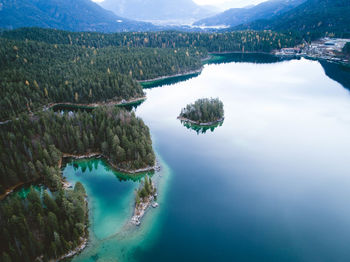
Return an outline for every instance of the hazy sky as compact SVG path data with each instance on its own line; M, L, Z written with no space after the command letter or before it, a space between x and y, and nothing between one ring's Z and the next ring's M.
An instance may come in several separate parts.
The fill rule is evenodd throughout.
M196 3L200 5L211 5L226 9L227 8L238 7L242 7L253 4L257 4L265 1L267 0L192 0ZM93 1L97 2L101 2L104 0L93 0ZM115 0L117 1L119 0ZM173 0L175 1L177 0Z

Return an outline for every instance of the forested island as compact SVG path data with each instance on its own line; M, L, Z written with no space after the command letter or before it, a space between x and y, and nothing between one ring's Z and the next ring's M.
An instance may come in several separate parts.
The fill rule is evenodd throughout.
M209 126L214 125L224 120L224 112L223 103L217 98L213 99L213 98L208 99L207 97L203 99L199 99L193 103L188 105L182 109L180 114L178 118L182 121L189 122L187 123L203 126Z

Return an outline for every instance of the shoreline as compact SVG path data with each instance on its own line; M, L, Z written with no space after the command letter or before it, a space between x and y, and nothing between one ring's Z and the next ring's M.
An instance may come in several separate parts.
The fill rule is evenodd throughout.
M274 55L274 50L270 51L272 52L254 51L255 52L251 51L244 52L240 51L233 51L217 52L208 52L209 55L213 55L228 54L259 54Z
M224 121L224 117L219 119L215 121L209 122L204 122L204 123L196 121L190 120L190 119L179 116L176 118L179 119L181 121L196 125L198 126L202 126L207 127L215 125L220 123Z
M70 258L76 255L77 255L83 251L87 246L88 240L88 236L84 236L86 237L83 237L82 243L79 245L74 249L70 251L66 254L56 259L51 260L53 261L59 261L63 260L67 258Z
M144 80L137 80L137 82L141 84L144 83L148 83L156 81L165 80L171 78L179 77L184 76L192 75L193 74L197 74L201 73L204 68L205 62L210 61L210 60L212 57L212 55L229 54L261 54L274 55L273 51L269 52L250 52L232 51L228 51L226 52L208 52L208 56L204 58L201 59L202 63L202 64L201 68L195 70L187 71L185 72L172 75L168 75L162 76L156 78Z
M26 184L25 182L21 182L17 184L13 186L12 186L4 191L6 192L2 194L0 196L0 201L4 200L8 196L12 193L17 189L22 186ZM29 183L31 183L30 181Z
M137 169L131 169L131 170L118 167L116 164L111 163L110 159L102 154L101 152L91 152L93 153L81 154L73 154L63 153L63 154L59 162L59 168L62 169L63 164L63 159L66 158L70 158L78 160L84 159L97 158L102 158L107 161L107 164L114 169L114 171L128 175L134 175L138 174L152 171L156 171L160 169L159 165L157 164L157 160L154 166L148 166L143 168Z
M346 66L350 66L350 62L346 62L342 60L334 60L327 58L320 57L307 55L300 55L295 57L301 57L309 60L316 61L325 61L329 63L332 63L341 65Z
M203 68L203 66L200 66L202 67L196 70L186 71L186 72L173 75L168 75L155 78L146 80L138 80L138 83L142 84L143 83L148 83L156 81L165 80L170 78L174 78L184 76L195 74L198 74L202 72Z
M62 153L62 155L59 160L57 166L60 169L62 169L64 161L64 158L71 158L77 160L87 159L94 158L102 158L107 161L108 166L110 166L113 171L125 174L126 175L137 175L137 174L160 170L160 166L158 165L157 160L154 166L150 166L138 169L132 169L132 170L120 168L116 165L111 163L111 161L101 153L99 152L91 152L93 153L81 154L74 154ZM24 185L33 183L36 181L30 181L28 182L21 182L5 190L5 193L1 194L0 197L0 201L4 200L7 197L16 190ZM65 190L71 186L68 182L64 181L63 176L62 179L62 185Z
M138 205L135 200L135 206L133 215L131 218L131 223L137 226L140 226L141 224L141 220L144 216L148 208L152 206L154 208L158 207L159 205L156 201L157 193L154 193L146 198L143 202L142 200ZM155 186L152 182L152 187L155 188Z
M53 260L51 261L59 261L64 260L64 259L73 257L78 254L82 252L87 246L87 244L89 240L89 235L88 231L89 221L88 216L89 210L87 197L85 194L85 198L84 200L87 210L87 221L85 225L85 234L84 236L79 239L81 239L81 243L75 248L74 249L69 251L65 254L60 257Z
M321 62L321 61L329 63L336 64L348 67L350 66L350 62L346 62L342 60L334 60L330 58L326 58L322 57L308 55L302 54L285 55L277 54L279 53L275 53L271 55L273 55L280 58L287 59L298 59L303 58L312 61L316 61Z
M86 104L82 103L83 104L78 104L70 102L58 103L52 103L45 106L44 105L43 111L47 111L47 110L51 109L56 106L66 106L77 107L77 108L81 107L85 107L89 108L94 109L101 106L113 106L128 105L134 103L143 101L147 99L146 95L142 97L134 98L127 100L115 101L117 100L112 100L108 102L99 102Z
M68 106L75 107L79 108L79 107L83 108L84 107L92 109L94 109L101 106L121 106L128 105L139 102L145 101L148 98L145 96L141 96L143 97L132 98L128 100L121 100L119 101L115 100L111 100L107 102L85 103L87 104L81 103L79 104L70 102L56 103L50 103L42 107L41 111L46 111L51 109L56 106ZM0 121L0 125L4 125L12 121L11 119L7 119L7 120ZM41 112L38 110L35 112L28 112L31 117L35 115L35 113ZM19 116L14 119L19 120Z

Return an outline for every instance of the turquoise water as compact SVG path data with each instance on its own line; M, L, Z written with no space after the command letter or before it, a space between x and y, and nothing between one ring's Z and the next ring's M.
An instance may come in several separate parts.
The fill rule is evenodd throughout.
M138 185L137 181L128 180L111 170L103 160L93 159L95 160L84 160L71 162L65 167L63 175L70 183L74 184L78 181L82 182L86 190L89 197L89 207L91 210L91 215L93 218L91 221L91 232L95 238L99 239L99 240L107 238L120 231L121 229L131 216L133 211L134 192Z
M11 194L7 197L18 196L23 199L25 199L29 193L32 188L38 192L41 198L42 196L43 198L45 190L48 194L52 195L50 190L47 188L43 186L39 185L26 185L28 186L24 186L17 190L16 190L14 194Z
M132 181L120 181L117 176L98 164L95 170L83 172L79 166L76 170L70 165L64 172L70 181L82 181L87 188L90 203L93 235L88 248L73 261L290 261L350 261L350 223L350 93L340 84L348 81L349 74L331 74L319 62L306 60L274 61L267 59L249 57L246 63L244 57L231 57L225 64L207 64L199 76L185 81L146 90L148 99L136 109L136 114L141 117L150 128L156 151L163 170L152 177L158 183L160 208L149 210L140 227L130 226L127 222L132 213L133 193L138 184ZM199 133L182 125L177 116L185 105L203 97L218 97L223 101L225 109L225 120L223 125L203 133Z
M143 247L149 247L159 235L162 220L159 215L161 209L152 209L147 211L146 215L142 221L142 226L138 227L130 223L131 216L133 214L135 191L139 186L139 182L146 175L150 175L157 186L159 195L157 200L160 206L165 206L167 186L171 178L171 172L161 158L158 158L162 165L162 170L154 174L145 174L130 179L126 176L113 171L107 166L105 162L99 159L75 161L66 166L63 173L67 180L73 184L78 181L82 182L86 190L89 197L90 219L90 239L88 247L78 256L74 257L73 261L134 261L134 254L137 253L139 245Z

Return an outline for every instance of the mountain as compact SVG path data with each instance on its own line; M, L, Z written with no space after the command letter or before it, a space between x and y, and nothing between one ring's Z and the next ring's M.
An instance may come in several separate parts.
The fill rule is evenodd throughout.
M36 27L51 28L74 31L99 31L104 32L127 31L154 30L154 26L150 24L128 20L117 16L113 13L104 9L97 4L89 0L2 0L0 3L0 28L12 29L22 27Z
M210 9L210 7L206 7L200 6L196 4L191 0L120 0L105 0L99 4L106 9L112 11L116 14L130 19L145 21L168 20L166 21L199 19L205 17L212 15L216 12Z
M258 19L268 19L272 17L287 12L306 1L304 0L273 0L264 2L255 6L250 6L243 8L233 8L221 13L214 16L197 21L194 25L201 26L215 26L224 25L232 27L235 26L248 23Z
M350 0L307 0L306 2L291 10L283 14L278 15L268 20L257 20L253 22L238 26L234 29L240 30L244 29L265 30L292 31L312 33L322 33L331 32L340 35L350 35Z

